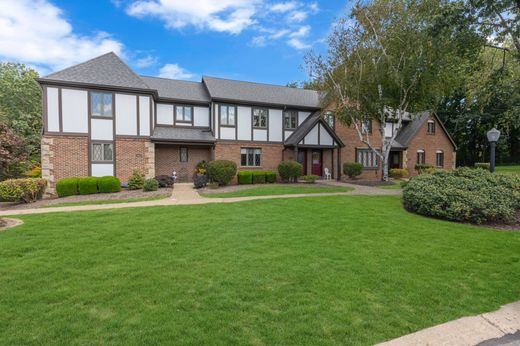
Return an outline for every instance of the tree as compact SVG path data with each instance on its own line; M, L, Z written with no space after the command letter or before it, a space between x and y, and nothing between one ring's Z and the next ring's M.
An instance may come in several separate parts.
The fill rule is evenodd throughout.
M368 146L379 158L382 164L383 180L388 180L388 162L390 151L395 139L402 127L404 118L416 112L434 108L440 98L452 84L456 82L472 50L462 49L461 38L467 39L468 32L463 30L457 32L445 30L436 26L436 18L442 15L444 2L437 0L375 0L367 2L357 2L353 8L350 16L345 16L339 20L328 40L328 51L326 56L311 54L305 58L312 79L324 92L324 105L335 105L334 115L341 122L355 129L360 140ZM381 143L372 143L369 132L364 124L373 120L378 121L381 137ZM384 129L387 122L395 123L393 134L390 138L386 138ZM478 41L478 37L471 36L470 45Z
M27 152L25 149L24 141L10 128L7 125L0 123L0 180L10 176L10 170L12 166L26 159L27 159Z
M39 161L40 155L40 140L42 124L41 111L41 91L35 79L39 76L36 71L22 64L10 63L0 63L0 119L7 125L14 130L19 137L23 138L31 159Z

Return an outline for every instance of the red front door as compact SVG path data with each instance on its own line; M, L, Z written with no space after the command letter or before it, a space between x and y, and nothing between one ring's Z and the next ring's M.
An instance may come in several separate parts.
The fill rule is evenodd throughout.
M313 150L312 153L312 173L313 175L322 176L322 155L321 151Z

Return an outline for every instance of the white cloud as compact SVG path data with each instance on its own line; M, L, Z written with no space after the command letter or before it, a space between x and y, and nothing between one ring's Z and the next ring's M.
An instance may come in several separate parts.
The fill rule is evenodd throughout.
M319 12L319 6L317 2L316 2L309 4L309 10L310 8L311 12L315 13Z
M138 0L129 5L126 10L127 14L133 16L140 18L147 17L154 17L159 18L164 21L167 28L180 29L190 25L200 29L208 29L219 32L225 32L233 34L238 34L251 25L255 24L253 17L257 10L257 6L264 0L221 0L217 1L211 0Z
M308 16L308 13L304 11L292 11L288 16L288 20L291 22L301 22L305 20Z
M156 64L157 64L158 60L157 57L151 56L152 55L147 55L146 57L140 58L136 60L135 65L136 66L139 68L144 68L152 66Z
M296 9L299 5L297 2L293 1L287 1L289 2L277 3L273 5L268 9L272 12L278 12L283 13Z
M289 40L287 42L289 45L296 49L300 50L307 49L311 47L311 45L303 41L303 38L307 37L309 35L311 28L311 27L307 25L301 27L296 31L292 32L289 36Z
M196 76L183 68L177 64L166 64L160 69L159 73L159 77L174 79L192 79Z
M264 36L255 36L251 41L251 45L257 47L264 47L266 44L266 37Z
M98 32L87 36L74 33L72 25L65 19L62 10L45 0L0 0L0 60L13 60L37 66L40 71L46 71L60 69L112 51L119 55L123 55L124 44L104 32Z

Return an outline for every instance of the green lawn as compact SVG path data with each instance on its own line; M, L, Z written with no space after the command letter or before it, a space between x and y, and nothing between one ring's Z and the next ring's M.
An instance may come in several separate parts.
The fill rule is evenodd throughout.
M78 345L95 344L126 345L142 344L213 345L247 344L264 345L368 345L463 316L497 309L500 305L520 299L520 232L502 232L426 218L404 212L397 196L334 196L308 198L261 200L238 203L118 209L23 216L24 225L0 233L0 343L13 345L68 344Z
M251 186L251 188L244 189L235 191L206 193L202 194L204 197L217 198L245 197L254 196L282 195L289 194L319 193L346 192L352 191L354 188L338 186L329 186L305 184L296 184L294 185L267 185Z
M506 166L496 166L495 171L497 172L511 174L515 173L516 174L520 175L520 165L508 165Z
M77 206L88 205L111 204L126 203L135 202L148 201L164 199L169 196L165 195L163 196L137 197L135 198L119 199L95 200L91 200L72 202L66 202L53 204L45 205L40 206L40 208L52 208L56 207Z
M392 190L401 189L401 181L394 181L394 184L390 185L383 185L377 186L382 189Z

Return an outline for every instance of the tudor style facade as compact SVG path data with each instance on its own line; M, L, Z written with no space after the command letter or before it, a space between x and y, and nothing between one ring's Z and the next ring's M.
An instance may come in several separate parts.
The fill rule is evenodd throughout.
M321 110L319 95L316 91L208 77L203 77L201 82L182 81L137 75L113 53L109 53L39 79L43 92L42 176L49 181L51 194L57 180L65 177L115 175L125 182L135 169L142 171L148 177L171 174L175 170L180 181L190 181L195 165L202 160L225 159L236 162L239 169L275 169L282 160L295 159L304 165L304 174L323 175L327 169L334 179L341 179L341 165L348 161L358 161L364 164L363 178L380 178L379 162L359 139L354 129L335 122ZM407 168L413 175L416 159L446 168L454 167L455 160L455 145L436 116L424 113L407 122L399 135L391 157L393 166ZM373 121L372 135L374 143L380 142L378 125ZM391 124L386 124L385 133L391 133Z

